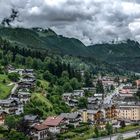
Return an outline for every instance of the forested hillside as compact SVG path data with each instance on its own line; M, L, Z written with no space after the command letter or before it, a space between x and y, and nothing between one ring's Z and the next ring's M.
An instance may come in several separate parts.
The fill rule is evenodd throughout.
M37 81L37 88L33 92L35 93L33 97L31 99L32 102L28 104L25 108L25 114L27 113L28 114L34 112L39 113L42 117L51 113L55 114L59 114L61 112L67 112L69 111L69 107L64 103L60 97L61 97L62 93L66 92L70 92L74 90L79 89L84 86L93 86L91 81L95 75L100 74L108 74L106 73L115 74L120 74L121 71L111 65L104 63L103 63L92 58L79 57L69 56L68 55L62 56L51 53L47 51L21 47L22 46L15 46L10 42L4 39L0 38L0 55L1 73L4 74L5 72L4 68L9 64L14 66L17 68L31 68L35 70ZM46 110L46 111L43 110L44 106L43 104L47 104L49 106ZM46 97L46 91L48 92L47 96L47 100L45 97ZM84 72L84 76L82 76L81 72ZM38 94L38 93L42 93L43 94ZM35 108L37 107L38 109Z
M106 61L108 63L116 65L124 69L133 71L140 72L140 66L139 68L140 62L140 44L138 42L130 40L128 40L124 42L114 43L109 44L109 43L102 44L98 44L94 45L88 47L90 51L95 57L96 58L100 60Z
M82 42L77 39L73 38L67 38L60 35L58 35L53 31L50 29L32 28L34 29L16 28L15 28L4 27L0 28L0 36L12 42L14 46L15 45L18 45L23 47L36 49L41 50L45 50L52 51L58 54L67 54L77 56L82 56L89 57L90 55L86 47Z
M113 66L110 66L109 65L109 69L113 69L114 66L122 69L130 71L134 71L139 72L140 70L139 66L140 60L140 46L138 42L130 40L124 41L126 42L110 43L97 44L90 46L85 46L82 42L77 39L73 38L67 38L60 35L57 35L54 31L50 29L34 28L30 29L20 28L0 27L0 37L9 41L12 47L18 46L22 51L17 50L18 53L21 54L21 52L26 56L30 55L30 49L33 49L35 52L31 55L34 56L36 52L36 56L43 57L48 54L54 54L63 56L68 55L76 57L78 57L84 61L90 60L89 62L98 64L102 62L102 68L105 63L108 64L113 64ZM43 55L40 55L40 52L43 52ZM15 48L14 52L17 49ZM101 68L99 64L98 69L99 67ZM27 50L29 51L24 51Z

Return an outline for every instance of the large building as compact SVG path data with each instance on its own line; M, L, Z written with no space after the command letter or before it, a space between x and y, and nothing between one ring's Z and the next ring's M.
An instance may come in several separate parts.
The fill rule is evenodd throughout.
M83 110L82 115L82 121L84 122L88 122L99 123L105 118L105 114L104 110Z
M116 106L114 105L105 105L105 115L106 119L108 119L112 120L112 121L117 119L117 113Z
M118 114L117 112L117 118L120 119L125 119L133 121L139 121L140 119L140 105L136 104L126 104L122 105L119 105L119 107L117 109Z
M107 120L113 121L117 119L117 113L116 106L114 105L104 105L106 106L101 109L99 109L95 110L97 109L91 110L83 110L82 114L83 122L88 122L88 121L96 123L101 123L105 121L109 121Z

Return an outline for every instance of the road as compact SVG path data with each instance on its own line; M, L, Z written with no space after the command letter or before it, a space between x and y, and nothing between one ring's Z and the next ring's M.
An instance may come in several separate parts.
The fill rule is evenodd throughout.
M134 131L122 133L123 138L125 139L133 137L137 136L136 135L136 130ZM110 137L108 136L106 137L104 137L91 139L89 140L110 140ZM117 138L119 135L118 133L117 135L113 135L111 136L111 140L117 140Z
M11 99L11 95L16 93L18 88L18 84L17 83L13 83L15 84L11 91L11 93L9 97L9 99Z
M122 84L116 88L111 94L110 92L108 96L107 94L107 96L104 100L104 104L111 104L112 100L112 97L115 95L119 94L119 90L125 85L123 84Z

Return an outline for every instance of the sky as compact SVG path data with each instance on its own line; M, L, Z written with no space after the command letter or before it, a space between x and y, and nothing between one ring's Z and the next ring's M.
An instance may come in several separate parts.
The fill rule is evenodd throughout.
M51 28L58 34L68 37L74 37L79 39L87 45L98 43L107 42L114 41L112 40L119 41L129 39L133 39L140 42L140 0L0 0L0 22L5 17L9 16L11 12L11 8L14 8L18 10L20 14L17 20L13 22L13 26L26 27L26 28L33 27Z

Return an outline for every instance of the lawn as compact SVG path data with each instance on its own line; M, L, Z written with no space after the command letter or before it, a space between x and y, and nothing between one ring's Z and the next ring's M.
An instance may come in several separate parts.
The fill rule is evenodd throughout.
M12 82L8 79L7 75L1 74L0 75L0 99L4 99L8 97L10 93L10 92L14 85L8 85ZM5 80L5 81L4 82L4 80Z
M91 138L95 135L94 131L94 127L92 127L88 130L83 132L83 133L76 135L77 136L71 139L73 140L86 140Z
M95 135L94 132L94 127L82 126L79 127L74 129L72 129L65 133L60 135L59 139L61 140L62 139L67 139L68 138L72 140L85 140L91 138Z
M133 125L129 125L124 128L120 128L119 131L121 133L128 131L135 130L136 129L140 129L140 126L139 125L135 126Z
M134 138L128 138L123 140L136 140L136 137L132 137Z

